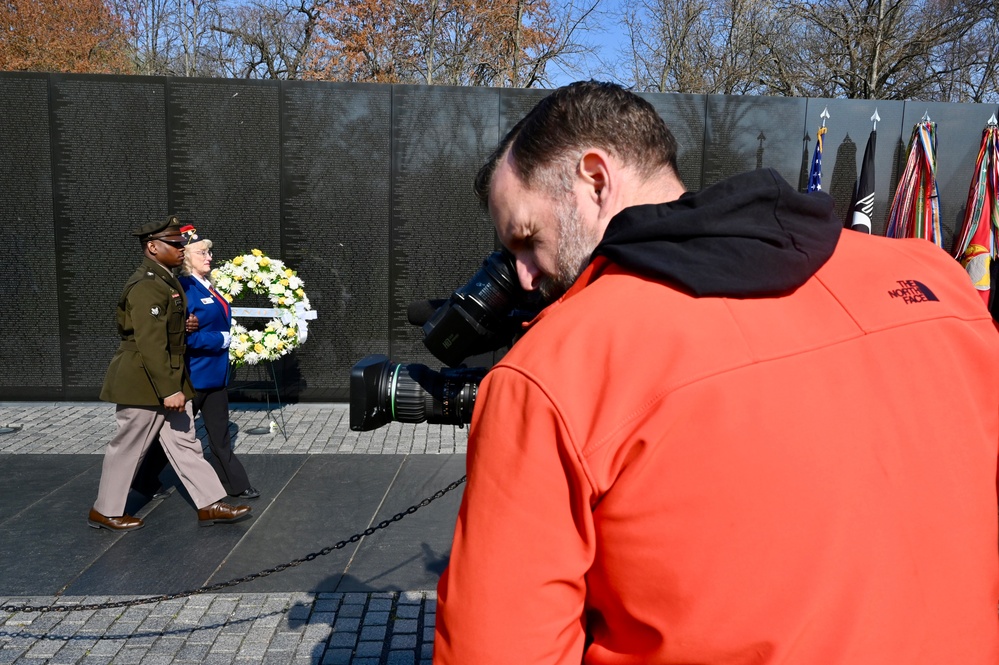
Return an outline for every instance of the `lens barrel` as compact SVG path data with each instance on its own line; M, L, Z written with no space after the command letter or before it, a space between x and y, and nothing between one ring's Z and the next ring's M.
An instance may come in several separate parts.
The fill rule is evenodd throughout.
M487 371L483 368L465 368L433 370L422 364L395 364L384 355L372 355L361 360L351 369L350 404L350 429L356 431L367 431L391 422L449 424L461 426L470 422L479 384Z

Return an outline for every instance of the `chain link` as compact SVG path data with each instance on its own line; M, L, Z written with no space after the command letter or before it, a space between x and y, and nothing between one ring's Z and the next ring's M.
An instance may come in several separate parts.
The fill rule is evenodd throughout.
M414 513L457 488L467 480L465 475L453 482L443 489L391 517L348 538L297 559L251 574L231 580L177 593L121 601L76 605L19 606L13 605L0 606L0 611L10 613L33 612L60 612L81 611L120 608L188 597L223 590L297 566L359 541L364 537L369 536Z

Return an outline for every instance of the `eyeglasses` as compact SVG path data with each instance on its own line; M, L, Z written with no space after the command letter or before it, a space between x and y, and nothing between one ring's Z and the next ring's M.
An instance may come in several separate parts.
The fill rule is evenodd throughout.
M161 238L155 238L152 240L157 240L172 247L176 249L182 249L186 247L187 243L184 241L174 241L168 240Z
M214 253L210 250L198 250L191 253L194 255L202 257L212 257Z

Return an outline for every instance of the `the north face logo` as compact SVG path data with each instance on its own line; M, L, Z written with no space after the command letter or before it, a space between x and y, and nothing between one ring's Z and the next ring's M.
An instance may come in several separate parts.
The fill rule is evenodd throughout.
M913 280L898 280L899 288L888 291L890 298L900 298L907 304L939 300L931 290L919 281Z

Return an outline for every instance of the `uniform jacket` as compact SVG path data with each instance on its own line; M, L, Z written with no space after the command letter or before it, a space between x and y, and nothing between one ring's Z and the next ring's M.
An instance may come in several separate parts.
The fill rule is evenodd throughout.
M613 219L589 266L562 300L544 310L480 386L468 442L468 481L458 516L449 565L439 583L435 664L660 665L668 663L989 664L999 663L997 484L999 449L999 334L961 265L927 241L886 239L842 230L826 194L800 195L770 170L748 173L669 204L628 208Z
M231 327L231 317L229 309L221 304L211 292L193 276L184 276L179 279L187 298L189 312L197 316L200 329L187 335L187 351L186 360L192 383L197 390L207 390L226 386L228 382L229 368L229 359L228 348L224 347L224 339L223 332L229 332Z
M181 390L189 398L195 394L184 367L186 298L178 280L169 270L147 257L127 281L120 296L117 311L117 326L121 342L108 367L100 396L101 400L129 406L159 406L165 398Z

